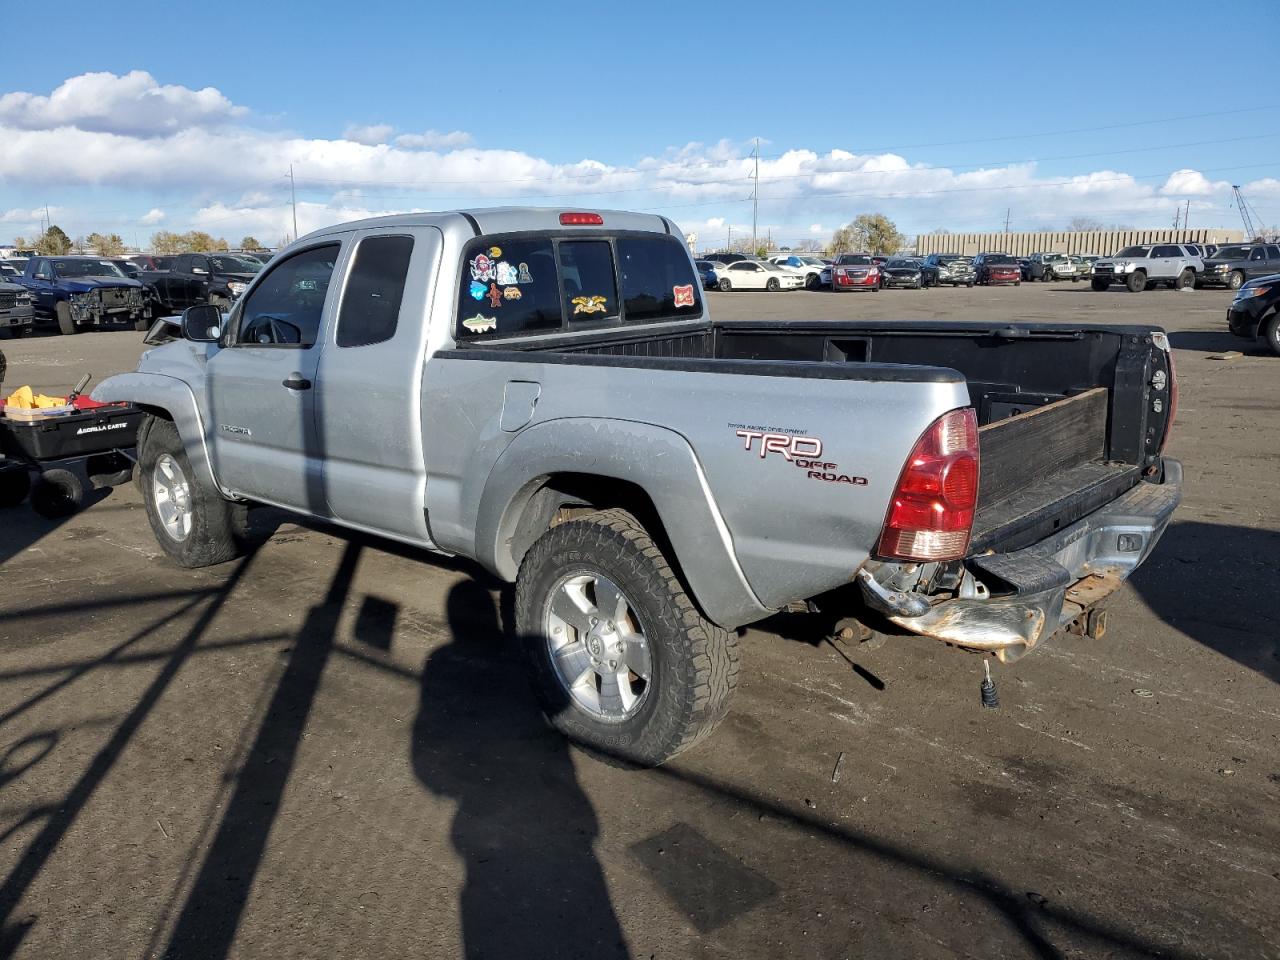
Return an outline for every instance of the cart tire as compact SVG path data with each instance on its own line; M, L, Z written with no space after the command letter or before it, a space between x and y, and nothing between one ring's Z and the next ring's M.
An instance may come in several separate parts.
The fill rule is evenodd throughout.
M90 455L86 461L86 471L94 487L114 487L128 482L133 474L133 465L127 457L118 453Z
M75 335L78 331L71 314L69 304L61 302L56 305L55 311L57 322L60 332L64 335Z
M31 492L31 505L35 512L48 519L60 519L76 513L84 502L84 489L79 477L70 471L63 469L51 469L42 473Z
M9 508L18 506L27 498L31 488L31 482L29 473L25 466L8 469L0 470L0 508Z
M192 468L176 426L169 420L154 418L140 441L139 456L141 490L149 521L158 544L171 558L184 567L195 568L232 560L242 552L247 525L247 504L228 501L201 480Z
M707 620L692 602L668 560L631 513L609 509L563 523L544 533L523 558L516 584L515 610L517 627L529 658L535 690L550 724L571 739L612 759L645 766L659 765L707 736L725 715L737 678L739 663L735 635ZM597 669L615 677L608 695L603 677L588 676ZM625 636L640 642L624 650ZM632 652L639 652L635 666L630 668Z

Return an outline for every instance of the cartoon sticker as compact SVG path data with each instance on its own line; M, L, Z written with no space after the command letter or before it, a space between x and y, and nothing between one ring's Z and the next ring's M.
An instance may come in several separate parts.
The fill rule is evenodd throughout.
M477 281L472 281L469 290L471 297L476 300L483 300L487 292L487 288L484 283Z
M571 302L574 306L573 314L589 314L606 311L606 306L607 298L603 296L580 296L572 299Z
M501 256L502 252L501 247L493 246L489 248L488 253L489 257L495 259Z
M491 308L495 309L502 306L503 295L496 283L491 283L488 289L488 296Z
M501 261L496 264L496 280L498 284L505 286L519 283L517 268L505 261Z
M494 269L492 260L486 255L482 253L470 261L470 267L472 278L477 281L489 281L494 279Z
M497 329L497 322L496 318L490 317L487 318L482 315L478 314L476 316L462 321L462 326L470 332L481 333L493 331Z
M521 261L518 266L518 278L517 282L522 284L534 282L527 265Z
M674 286L672 288L675 300L674 304L676 308L685 307L691 307L695 305L694 292L693 285Z
M520 300L522 296L520 289L515 286L508 286L503 291L503 297L507 300Z

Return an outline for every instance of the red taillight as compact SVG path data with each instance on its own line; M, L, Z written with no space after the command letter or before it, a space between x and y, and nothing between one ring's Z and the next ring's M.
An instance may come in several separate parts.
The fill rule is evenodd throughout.
M603 225L603 218L599 213L577 212L564 212L559 215L559 221L561 225Z
M962 559L967 552L977 501L979 481L979 449L976 417L973 408L952 410L934 422L918 441L899 479L877 549L878 555L886 558L926 561Z

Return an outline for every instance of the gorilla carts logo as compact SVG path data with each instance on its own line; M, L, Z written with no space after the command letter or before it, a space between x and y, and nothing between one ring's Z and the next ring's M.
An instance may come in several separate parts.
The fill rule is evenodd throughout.
M867 478L840 473L838 463L822 461L823 444L820 439L803 435L744 428L735 430L736 436L744 441L744 451L757 453L760 459L765 459L771 454L778 454L786 461L805 471L805 475L809 478L831 483L842 483L859 486L867 485Z

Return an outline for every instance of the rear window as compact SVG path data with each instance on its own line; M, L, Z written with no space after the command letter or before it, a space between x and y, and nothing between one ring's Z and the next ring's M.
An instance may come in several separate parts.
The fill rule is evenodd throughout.
M560 329L566 318L570 327L593 323L640 323L702 315L701 286L685 248L676 237L661 235L625 235L617 238L513 239L490 237L471 241L464 255L456 336L459 340L484 339Z
M460 340L559 329L562 319L560 293L551 238L529 239L484 238L471 242L465 250L460 288L456 335Z
M701 315L700 286L690 268L689 259L684 247L675 237L622 237L617 239L616 247L626 322L641 322Z

